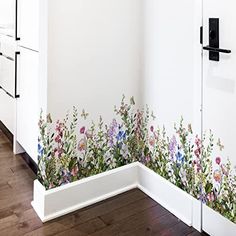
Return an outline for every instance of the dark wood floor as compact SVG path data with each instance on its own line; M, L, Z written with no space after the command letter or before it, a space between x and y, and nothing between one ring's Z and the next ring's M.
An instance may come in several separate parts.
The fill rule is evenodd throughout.
M42 224L31 206L33 181L36 177L28 167L20 156L14 156L12 152L12 148L9 142L0 130L0 236L35 235L46 235L73 236L71 235L82 236L90 235L95 236L100 236L104 235L109 236L128 236L165 235L182 236L186 235L193 236L201 235L192 228L190 228L180 221L166 210L140 191L136 189L105 201L86 208L47 223Z

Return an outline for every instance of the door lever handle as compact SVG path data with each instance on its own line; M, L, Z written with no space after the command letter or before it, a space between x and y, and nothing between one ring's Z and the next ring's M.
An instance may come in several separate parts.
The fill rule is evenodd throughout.
M203 47L203 49L209 51L213 52L222 53L230 54L231 52L231 50L225 49L216 48L208 46L204 46L206 47Z

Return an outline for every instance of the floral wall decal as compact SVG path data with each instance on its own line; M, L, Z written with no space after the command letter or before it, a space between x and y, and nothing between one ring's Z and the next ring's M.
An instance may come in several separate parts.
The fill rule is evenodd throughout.
M154 171L188 193L200 200L232 221L236 224L236 178L235 171L232 167L230 162L223 163L221 156L214 157L216 167L213 171L213 152L216 148L220 153L224 148L220 140L215 141L214 137L211 131L203 135L201 140L200 136L194 133L191 125L185 125L183 118L174 127L175 133L169 137L166 132L164 127L156 127L152 124L155 117L149 110L148 106L144 109L136 109L133 96L127 104L124 95L120 105L114 109L115 117L109 124L105 124L101 116L96 124L93 121L89 127L81 126L78 120L79 115L77 109L73 108L72 116L66 115L65 119L54 124L50 115L44 119L41 112L39 123L40 134L38 148L38 154L39 167L38 178L47 190L56 187L137 161L141 162ZM81 119L88 119L88 114L83 110L81 115Z

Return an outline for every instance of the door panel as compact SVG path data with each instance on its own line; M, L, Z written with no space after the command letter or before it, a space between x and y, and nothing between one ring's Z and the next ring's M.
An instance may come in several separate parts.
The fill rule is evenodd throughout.
M172 136L174 123L179 122L182 115L185 121L193 124L195 130L199 131L200 111L200 83L199 74L201 61L198 26L200 17L198 15L201 8L200 4L193 1L185 0L176 1L172 0L146 0L144 4L145 8L145 25L144 42L145 48L144 59L144 102L150 106L158 118L158 125L165 125L168 133ZM183 9L189 9L184 12Z
M21 48L20 53L19 78L19 92L20 96L17 100L17 140L25 150L33 159L37 163L37 152L38 132L38 128L37 124L39 116L38 101L38 53L27 49Z
M233 165L236 165L235 135L236 131L236 55L236 31L235 24L231 23L236 21L236 16L232 6L233 1L229 0L222 1L208 0L204 2L204 45L209 45L209 18L219 18L219 34L220 48L224 48L232 50L232 54L226 54L220 53L220 61L209 61L209 51L204 51L203 60L203 84L204 102L203 125L204 129L211 129L217 138L220 138L225 147L221 157L229 158Z
M0 33L13 37L14 35L15 17L15 0L0 0Z
M15 89L15 65L16 65L15 60L17 60L15 52L15 48L10 45L1 42L0 57L0 86L7 92L12 96L14 97L16 92Z
M231 53L219 53L219 61L209 60L209 51L203 51L203 131L211 130L214 137L214 145L210 157L212 161L212 168L209 174L208 179L203 182L205 187L203 188L206 199L207 206L203 205L203 212L202 216L203 228L208 234L217 236L226 235L235 235L236 231L236 225L230 221L236 221L236 196L235 181L234 177L235 173L234 168L236 164L235 133L236 135L236 42L236 29L235 24L236 20L235 9L235 1L231 0L219 1L221 0L207 0L203 2L203 32L204 38L203 42L204 46L209 45L209 39L215 37L214 31L210 31L209 18L219 18L219 48L231 50ZM205 184L209 180L214 186L210 188ZM230 172L229 169L228 159L231 163ZM217 214L218 211L223 217ZM227 222L226 218L230 219Z
M20 45L37 51L39 50L39 0L18 0L19 8L18 12L19 16L19 29Z

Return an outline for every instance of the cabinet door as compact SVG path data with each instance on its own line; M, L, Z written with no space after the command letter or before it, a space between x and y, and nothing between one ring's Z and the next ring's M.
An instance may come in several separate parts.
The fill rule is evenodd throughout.
M19 24L18 29L20 40L20 45L25 47L28 48L38 51L39 43L39 0L18 0L18 16Z
M17 100L17 122L16 124L17 128L16 139L19 143L31 157L37 163L37 153L38 131L39 108L38 85L38 53L24 48L20 48L19 67L18 71L19 81L19 87L18 91L20 96Z
M14 37L14 33L15 15L15 0L0 0L0 33L10 36Z
M0 90L0 118L1 122L5 125L12 134L14 134L14 130L15 112L15 99L14 99L8 95L1 89Z

